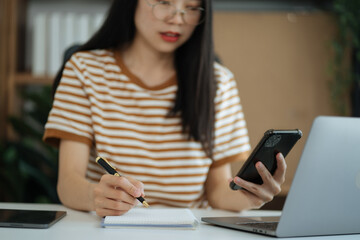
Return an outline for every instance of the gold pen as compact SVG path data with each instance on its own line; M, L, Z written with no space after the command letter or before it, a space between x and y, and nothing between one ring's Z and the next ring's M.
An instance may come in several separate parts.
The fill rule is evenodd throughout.
M97 163L106 170L109 174L117 176L121 176L116 170L106 159L101 157L97 157L96 160ZM142 196L136 198L142 203L145 208L149 207L149 205Z

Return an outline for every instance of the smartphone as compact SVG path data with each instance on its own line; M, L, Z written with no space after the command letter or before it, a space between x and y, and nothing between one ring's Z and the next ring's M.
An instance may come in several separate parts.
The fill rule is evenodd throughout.
M285 158L296 143L302 136L302 131L298 129L288 130L278 130L270 129L265 132L264 135L253 151L249 157L243 165L237 174L237 176L245 180L258 184L262 184L263 182L254 165L259 161L263 163L272 175L273 175L277 167L276 160L276 156L280 151ZM230 188L234 190L238 190L242 188L237 185L232 181L230 184Z

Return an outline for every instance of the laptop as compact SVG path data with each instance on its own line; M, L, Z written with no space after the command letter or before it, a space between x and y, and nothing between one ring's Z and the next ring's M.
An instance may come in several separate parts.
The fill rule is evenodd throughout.
M279 237L290 237L347 234L360 234L360 118L319 116L314 121L307 140L280 217L264 217L258 220L244 217L210 217L202 218L202 221L219 226Z

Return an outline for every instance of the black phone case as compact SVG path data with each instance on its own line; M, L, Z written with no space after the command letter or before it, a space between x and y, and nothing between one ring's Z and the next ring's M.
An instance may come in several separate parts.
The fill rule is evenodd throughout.
M278 130L270 129L264 133L264 135L260 141L247 160L241 168L237 174L237 176L245 180L258 184L262 184L263 182L255 167L255 165L259 160L264 164L271 174L275 174L274 173L277 167L276 161L276 157L277 153L281 152L285 158L296 143L302 136L302 132L298 129L290 130ZM232 181L230 184L230 188L234 190L242 189Z

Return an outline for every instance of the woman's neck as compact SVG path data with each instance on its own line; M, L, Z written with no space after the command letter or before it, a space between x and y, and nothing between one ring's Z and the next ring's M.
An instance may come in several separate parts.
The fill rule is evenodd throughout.
M121 51L122 60L129 70L134 74L146 85L150 87L160 85L164 83L168 80L175 74L174 61L174 53L161 53L145 46L141 44L136 44L136 40L132 45Z

